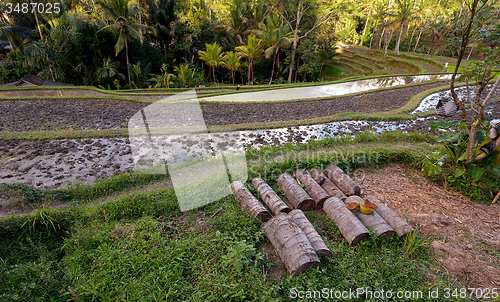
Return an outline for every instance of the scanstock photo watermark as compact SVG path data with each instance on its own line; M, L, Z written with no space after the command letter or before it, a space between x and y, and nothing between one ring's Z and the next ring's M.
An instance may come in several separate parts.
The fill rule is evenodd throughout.
M350 163L350 167L344 171L358 181L363 181L365 177L365 169L355 167L363 166L368 163L374 165L378 164L382 155L375 150L359 151L349 151L327 150L321 149L317 150L306 145L303 151L277 151L279 152L266 151L258 157L263 167L259 177L266 179L275 179L282 173L280 169L274 169L275 166L281 166L285 164L290 167L296 166L294 170L301 168L303 163L314 163L314 166L322 170L332 164L338 165L340 163Z
M237 180L244 183L248 178L246 156L240 132L232 131L210 133L206 125L195 90L190 90L166 98L156 102L142 109L133 116L128 122L129 139L134 162L135 171L151 174L169 174L181 212L197 208L218 200L231 194L230 182Z
M331 288L324 288L320 290L300 290L296 288L290 288L289 293L289 298L299 300L318 299L329 300L351 300L355 299L386 300L398 300L403 301L437 299L454 299L458 300L465 299L498 299L500 292L500 288L440 288L436 287L426 291L422 290L390 290L366 288L357 288L345 290L339 290Z

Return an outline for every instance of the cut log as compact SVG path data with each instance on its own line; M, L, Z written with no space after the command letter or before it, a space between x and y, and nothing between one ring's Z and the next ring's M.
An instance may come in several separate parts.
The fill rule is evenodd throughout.
M323 210L335 223L342 235L351 245L355 245L361 241L366 239L369 235L369 231L362 223L352 212L348 210L343 202L339 198L335 197L331 197L326 200L323 206Z
M328 195L332 197L336 197L344 201L347 197L321 170L321 169L316 168L314 169L310 169L309 171L311 175L321 187L325 190Z
M410 225L395 212L386 205L379 200L374 196L366 196L365 200L366 199L374 204L378 207L375 211L394 229L399 236L404 236L414 230Z
M231 184L231 188L235 197L239 202L244 211L248 212L254 217L258 217L262 221L266 221L270 219L272 215L268 211L251 193L244 185L244 184L239 181L235 181Z
M313 209L314 205L314 201L304 190L297 182L289 173L282 173L277 179L277 184L282 190L285 194L288 200L292 205L295 209L299 209L305 211Z
M368 230L375 232L374 236L379 237L384 240L390 240L396 233L392 227L375 211L370 214L364 214L358 209L352 211L353 214L365 225ZM346 199L345 203L351 202L355 202L363 204L364 203L363 199L358 196L351 196Z
M317 267L321 265L321 263L306 235L293 218L288 215L280 215L274 217L264 224L263 228L269 241L270 241L292 276L296 276L310 267Z
M299 168L296 172L296 177L299 182L303 185L305 190L308 194L315 202L314 209L321 209L323 205L324 201L330 197L327 193L313 178L307 171Z
M302 230L303 230L316 253L316 254L331 257L333 256L332 252L328 248L322 239L322 238L317 232L314 227L310 222L302 211L297 209L291 211L288 215L292 217L296 222Z
M331 165L325 169L325 171L328 177L339 189L343 191L345 195L349 196L354 195L360 195L361 193L360 187L346 174L344 172L342 169L335 165Z
M274 215L278 215L282 213L289 213L291 210L274 191L265 181L260 178L253 178L252 183L253 187L256 189L264 203L265 203Z

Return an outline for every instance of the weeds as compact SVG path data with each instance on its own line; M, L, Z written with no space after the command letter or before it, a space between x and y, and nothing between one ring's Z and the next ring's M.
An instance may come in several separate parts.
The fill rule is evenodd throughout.
M418 231L416 228L415 230L407 234L405 238L404 239L404 244L403 248L405 252L406 255L411 256L420 248L425 248L428 244L427 240L418 236Z

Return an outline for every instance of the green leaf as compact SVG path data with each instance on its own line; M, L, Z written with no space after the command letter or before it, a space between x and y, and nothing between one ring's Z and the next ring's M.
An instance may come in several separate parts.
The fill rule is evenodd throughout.
M432 176L441 174L442 170L442 168L440 166L436 165L431 165L425 168L424 168L423 172L428 176Z
M476 132L476 142L480 144L483 143L486 138L486 137L483 132L483 131L480 130Z
M455 178L457 178L463 175L465 175L463 174L467 171L466 170L459 167L457 169L456 167L454 174Z
M467 124L463 122L461 124L460 122L458 129L466 129L467 128Z
M485 168L481 168L477 166L476 166L472 168L471 175L474 181L478 181L483 175L485 171Z
M469 160L468 159L468 151L467 153L465 149L464 151L460 156L458 159L458 162L463 161Z
M451 137L451 133L447 132L443 133L441 133L438 137L437 141L440 142L446 141L450 141L452 136Z
M487 168L488 172L489 172L498 176L500 176L500 164L496 163L495 163L491 166L490 166Z
M453 121L446 121L440 120L438 121L430 121L426 123L427 125L431 126L431 130L434 130L438 128L447 130L456 125L460 122L455 120Z

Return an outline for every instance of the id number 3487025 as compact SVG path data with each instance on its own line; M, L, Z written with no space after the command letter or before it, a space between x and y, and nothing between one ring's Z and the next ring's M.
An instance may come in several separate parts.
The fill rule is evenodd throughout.
M21 13L25 14L29 13L50 14L54 13L56 14L60 12L60 7L61 3L41 3L32 2L28 3L18 3L14 6L11 2L6 4L6 14L17 13Z

